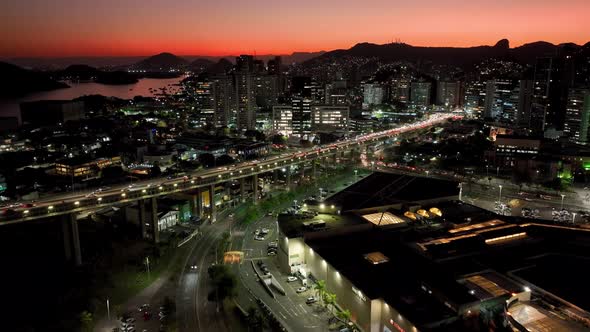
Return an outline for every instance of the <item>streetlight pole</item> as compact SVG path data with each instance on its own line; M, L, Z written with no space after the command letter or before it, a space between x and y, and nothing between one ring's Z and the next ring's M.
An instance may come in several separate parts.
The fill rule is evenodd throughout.
M561 210L565 209L564 208L564 200L565 194L561 194Z
M107 317L110 322L111 317L110 319L110 303L108 297L106 300L107 313Z
M502 185L499 185L499 201L501 204L502 192Z
M573 213L572 214L572 224L575 224L575 220L576 214L575 212Z
M150 274L150 264L149 257L146 257L145 261L147 269L148 279L151 279Z
M462 188L463 190L462 186L463 184L461 181L459 184L459 201L462 201Z

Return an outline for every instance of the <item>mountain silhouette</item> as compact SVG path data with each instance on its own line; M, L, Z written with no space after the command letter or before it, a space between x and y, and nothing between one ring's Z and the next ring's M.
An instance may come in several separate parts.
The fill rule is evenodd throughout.
M434 63L461 66L467 66L487 58L509 58L525 63L533 63L537 57L557 55L563 52L575 52L580 51L589 44L582 46L571 43L556 45L541 41L527 44L514 48L510 48L508 39L502 39L493 46L455 47L432 47L414 46L403 43L393 43L380 45L369 43L359 43L346 50L334 50L307 61L303 64L309 64L352 56L361 57L375 57L387 61L407 61L411 62L426 61Z
M132 66L135 70L158 71L166 71L170 69L180 69L185 67L189 64L186 60L173 54L169 53L162 53L149 57L139 62Z
M70 87L66 84L55 80L49 77L48 73L27 70L12 64L0 62L0 96L13 97L24 95L31 92L46 91Z

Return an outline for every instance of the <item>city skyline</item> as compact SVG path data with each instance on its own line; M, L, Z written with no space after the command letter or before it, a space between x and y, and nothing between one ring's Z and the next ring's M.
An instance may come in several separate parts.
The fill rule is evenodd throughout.
M224 0L213 3L197 4L186 1L176 1L173 5L157 0L147 5L143 2L129 1L122 5L111 0L95 3L81 3L68 0L60 0L51 4L36 0L17 3L3 3L0 8L7 18L0 22L0 37L4 41L0 47L0 57L128 56L150 55L166 51L181 55L224 56L246 53L267 54L286 54L350 48L360 41L381 44L398 40L416 46L446 46L461 47L491 45L503 38L510 39L512 47L541 40L556 44L570 42L581 44L588 42L586 31L590 30L590 22L583 17L590 9L590 4L580 0L570 0L559 3L527 0L518 2L476 0L467 4L454 0L439 2L429 0L419 4L372 1L371 6L351 1L325 1L321 3L275 3L268 1L247 4L231 0Z

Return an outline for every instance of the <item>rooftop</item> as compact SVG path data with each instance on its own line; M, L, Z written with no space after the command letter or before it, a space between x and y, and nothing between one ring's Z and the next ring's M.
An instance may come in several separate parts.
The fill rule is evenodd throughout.
M334 204L341 207L343 211L368 208L373 207L408 202L427 200L458 195L458 182L411 176L407 175L383 173L374 173L364 179L350 186L344 190L334 195L328 199L328 204Z

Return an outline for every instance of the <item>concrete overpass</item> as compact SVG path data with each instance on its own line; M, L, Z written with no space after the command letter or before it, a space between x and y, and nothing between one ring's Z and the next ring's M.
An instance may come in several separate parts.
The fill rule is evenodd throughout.
M75 193L61 194L29 204L23 202L14 206L6 213L0 217L1 226L54 217L62 217L65 240L72 238L73 251L77 264L81 262L76 214L137 201L139 205L140 221L145 220L145 207L149 205L152 217L149 223L141 222L142 234L146 235L150 227L151 238L156 242L160 241L157 224L157 198L176 193L195 193L190 204L198 211L202 211L201 192L209 192L209 201L213 203L213 198L215 185L231 181L240 181L242 195L244 195L244 179L251 178L253 183L257 183L259 174L275 171L286 171L287 184L290 188L292 166L311 163L313 177L316 171L316 161L332 158L336 159L339 154L343 156L347 151L353 159L357 152L360 157L360 150L391 137L436 125L453 118L461 118L460 115L449 113L438 113L430 116L428 119L388 130L354 137L334 144L286 153L261 160L248 161L229 166L191 172L181 177L169 179L161 178L137 182L132 185L123 184L90 193ZM210 204L210 221L215 222L215 204ZM254 199L258 198L256 185L253 185Z

